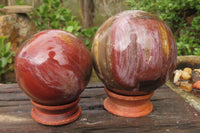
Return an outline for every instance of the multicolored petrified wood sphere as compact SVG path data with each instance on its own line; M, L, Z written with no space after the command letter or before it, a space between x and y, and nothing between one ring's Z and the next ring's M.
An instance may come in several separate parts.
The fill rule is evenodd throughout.
M41 105L54 106L60 106L64 105L69 104L79 99L79 96L85 88L89 81L91 75L92 67L92 62L89 51L79 39L72 34L65 31L57 30L45 30L47 31L42 31L36 34L31 38L29 39L18 53L16 57L15 64L15 69L17 81L22 89L32 100L34 102Z
M110 18L100 27L95 36L92 49L92 55L95 69L100 79L103 81L107 88L115 92L126 95L144 95L154 91L157 88L163 84L170 76L172 74L175 67L177 54L175 41L173 35L171 31L166 24L157 17L149 13L143 11L135 10L130 11L126 11L116 15Z
M98 76L103 82L105 85L105 89L109 97L104 101L104 107L110 112L117 115L128 117L138 117L146 115L152 111L152 104L148 100L152 95L154 90L163 85L173 72L176 62L177 53L175 40L171 31L169 27L162 21L157 17L149 13L143 11L135 10L130 10L118 14L110 18L101 25L96 34L94 40L92 48L92 56L94 67ZM121 99L126 105L122 107ZM132 105L136 105L139 107L132 107ZM139 99L140 103L136 103ZM145 107L146 111L143 111Z

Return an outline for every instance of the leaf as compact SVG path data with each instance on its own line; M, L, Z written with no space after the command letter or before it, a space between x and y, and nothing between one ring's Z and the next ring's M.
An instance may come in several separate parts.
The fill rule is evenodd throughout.
M60 18L61 21L65 21L65 19L63 15L61 15Z
M54 4L54 8L59 8L60 6L60 1L55 1Z
M1 8L5 7L5 5L0 5L0 9Z
M59 22L58 21L54 21L49 25L54 29L58 29L59 27Z
M59 19L60 18L60 14L55 14L56 18L55 16L55 19Z
M11 43L9 41L6 45L5 50L7 53L10 49Z
M22 0L17 0L16 3L16 5L24 5L24 1Z
M72 33L73 29L73 26L68 26L67 29L68 32Z
M7 38L6 36L2 36L1 38L0 36L0 50L1 52L4 48L4 44Z
M44 3L48 3L49 0L43 0Z
M48 5L44 5L42 9L41 7L41 16L45 17L45 15L50 15L48 14L49 6Z
M9 70L5 69L1 69L3 70L0 70L0 75L5 73Z
M3 57L0 59L0 67L3 68L7 65L7 60L8 62L7 58Z
M13 63L12 62L12 58L9 58L8 61L9 64Z
M87 40L84 40L85 45L89 45L90 44L90 40L86 39Z

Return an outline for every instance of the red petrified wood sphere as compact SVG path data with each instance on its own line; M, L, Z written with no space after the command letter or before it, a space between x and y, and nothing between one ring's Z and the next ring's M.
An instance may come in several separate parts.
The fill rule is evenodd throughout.
M93 64L97 74L104 84L109 97L104 103L105 108L110 112L118 115L130 117L138 117L150 113L152 104L148 103L148 111L143 114L134 113L130 112L130 115L119 114L116 110L122 109L121 113L122 112L126 112L125 109L112 107L120 104L113 105L119 100L113 100L119 96L120 94L120 99L125 99L121 97L121 95L128 97L134 101L140 97L150 98L154 90L165 83L165 82L170 76L172 74L175 67L177 54L175 41L173 35L171 31L166 24L157 17L149 13L143 11L135 10L131 11L126 11L118 14L108 19L98 30L95 36L92 49ZM138 110L135 108L133 109L127 108L127 111L132 110ZM116 97L113 99L114 94ZM109 93L114 93L112 95Z
M18 53L16 58L15 65L16 75L17 81L20 86L25 93L31 98L33 103L36 104L48 106L61 106L72 103L79 100L79 96L85 88L89 81L91 75L92 65L89 51L79 39L70 33L64 31L58 30L48 30L37 33L31 39L29 39Z

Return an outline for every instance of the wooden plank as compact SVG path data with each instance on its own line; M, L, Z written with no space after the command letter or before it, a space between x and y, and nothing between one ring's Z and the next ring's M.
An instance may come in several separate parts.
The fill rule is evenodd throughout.
M15 13L29 13L33 11L33 7L31 6L16 5L14 6L6 6L1 9L0 10L1 12L10 14Z
M189 67L193 69L200 68L200 56L196 56L191 55L187 56L177 56L177 64L176 68L180 69L184 69L185 67Z
M156 90L151 100L154 106L153 112L149 115L144 117L138 118L125 118L116 116L109 113L104 109L103 105L103 101L106 97L106 94L103 88L103 84L99 83L90 83L81 95L81 99L80 103L82 110L82 114L80 118L74 122L70 124L62 126L45 126L38 123L31 119L30 113L32 106L30 102L28 97L21 91L17 84L0 85L0 132L3 133L24 133L28 132L29 133L33 132L42 133L56 133L67 132L71 133L78 132L143 132L153 133L168 132L187 133L189 132L196 133L200 132L200 118L198 113L178 95L170 89L165 85Z
M167 84L166 85L175 92L185 99L186 102L194 108L200 113L200 98L194 95L190 92L187 92L182 89L181 89L174 84L173 82L169 81L165 83Z

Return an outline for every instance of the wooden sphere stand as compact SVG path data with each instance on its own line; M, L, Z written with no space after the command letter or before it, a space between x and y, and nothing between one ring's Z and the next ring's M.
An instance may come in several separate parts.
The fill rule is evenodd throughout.
M80 105L78 105L79 100L80 102L80 98L77 99L77 100L71 103L63 105L54 106L50 106L44 105L37 103L32 100L31 101L32 105L33 103L33 107L31 113L32 118L37 122L46 125L50 125L54 126L68 124L78 119L81 114L81 109Z
M151 102L150 101L151 96L152 98L153 92L149 94L141 96L130 96L120 95L115 93L111 91L105 87L106 88L104 88L108 96L104 101L104 108L109 112L115 115L125 117L140 117L145 116L151 113L153 109L153 106Z

